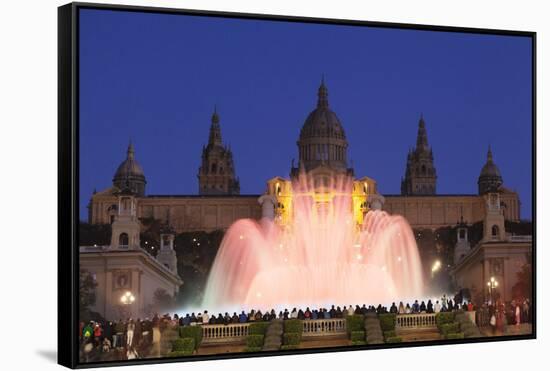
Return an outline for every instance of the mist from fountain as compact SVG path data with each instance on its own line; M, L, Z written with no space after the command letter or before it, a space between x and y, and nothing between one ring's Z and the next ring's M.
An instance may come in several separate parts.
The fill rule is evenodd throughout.
M417 246L410 226L403 217L376 210L367 211L362 224L358 226L353 219L352 200L352 178L347 176L326 177L327 184L315 184L315 179L302 174L292 184L292 220L286 227L266 218L259 221L244 219L236 221L228 230L221 244L210 273L202 306L206 308L261 309L307 306L318 307L332 304L345 305L364 303L375 304L420 297L423 289L421 265Z

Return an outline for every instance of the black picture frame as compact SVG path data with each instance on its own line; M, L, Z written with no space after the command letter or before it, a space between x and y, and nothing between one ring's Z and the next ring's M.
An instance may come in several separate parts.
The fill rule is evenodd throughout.
M272 356L388 348L413 347L432 345L438 345L536 339L537 330L536 273L536 235L536 103L536 32L397 23L258 14L135 6L82 3L77 2L58 7L58 320L58 363L69 368L78 368L165 363L219 359ZM340 25L371 26L391 28L496 35L522 36L530 38L532 45L532 154L533 171L532 176L532 199L533 243L532 247L533 273L532 297L533 329L532 334L470 339L445 340L347 347L337 347L306 350L299 349L282 352L267 352L207 355L188 358L165 358L96 363L80 363L78 359L78 297L79 263L78 259L79 181L79 121L79 13L80 9L93 9L130 12L142 12L246 19Z

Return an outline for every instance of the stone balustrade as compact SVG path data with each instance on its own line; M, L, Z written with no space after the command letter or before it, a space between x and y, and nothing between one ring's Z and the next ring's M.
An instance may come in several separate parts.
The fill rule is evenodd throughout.
M301 336L307 337L345 334L346 332L346 318L334 318L332 319L328 319L306 320L303 321L303 335Z
M405 330L428 329L433 329L437 328L436 319L436 313L419 313L417 314L400 314L396 316L396 330Z
M248 333L250 323L239 323L237 324L231 324L225 325L221 324L211 325L202 325L202 332L203 336L202 343L208 344L211 343L218 343L233 342L244 341Z

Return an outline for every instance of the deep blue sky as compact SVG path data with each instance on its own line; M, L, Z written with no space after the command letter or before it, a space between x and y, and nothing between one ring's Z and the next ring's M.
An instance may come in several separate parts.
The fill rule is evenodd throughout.
M321 74L325 74L331 108L337 113L346 131L356 175L374 177L382 194L399 194L408 149L415 144L419 115L424 114L438 174L438 193L477 193L477 179L490 143L506 186L520 193L523 218L531 219L532 198L531 123L531 40L525 37L501 36L231 19L100 10L82 10L80 17L80 216L87 217L86 205L94 188L101 190L110 186L116 167L124 160L129 139L135 144L137 158L146 172L148 194L197 194L197 178L202 146L207 142L212 110L217 105L221 120L223 140L232 147L242 194L258 194L264 192L266 180L277 175L288 176L292 158L297 158L296 141L305 118L315 106Z

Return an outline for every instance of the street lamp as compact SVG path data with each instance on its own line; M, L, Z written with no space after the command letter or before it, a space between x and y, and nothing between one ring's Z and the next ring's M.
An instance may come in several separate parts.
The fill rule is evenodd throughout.
M431 271L431 275L433 279L435 273L440 270L441 266L441 262L438 260L436 260L432 266Z
M134 295L129 291L128 291L122 295L120 299L121 303L124 305L129 305L134 303L135 299Z
M494 305L493 291L498 287L498 281L494 278L496 277L491 277L489 281L488 280L487 285L489 289L489 291L491 302Z

